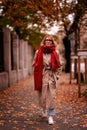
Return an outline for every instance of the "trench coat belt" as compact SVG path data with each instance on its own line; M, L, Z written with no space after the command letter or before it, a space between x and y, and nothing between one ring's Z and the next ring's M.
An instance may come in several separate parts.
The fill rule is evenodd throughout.
M51 70L51 68L45 68L45 70Z

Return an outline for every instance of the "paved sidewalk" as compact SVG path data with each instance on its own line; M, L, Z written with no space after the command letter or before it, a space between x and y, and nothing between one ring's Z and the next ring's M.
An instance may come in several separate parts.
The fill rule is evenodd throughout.
M55 124L51 126L52 125L48 125L47 119L43 119L41 116L41 110L38 105L38 97L36 91L34 91L33 75L27 78L19 83L12 86L5 90L0 92L0 130L87 130L87 99L82 96L80 99L78 99L77 92L78 91L77 86L76 84L69 84L69 74L62 74L57 84L57 110L56 108L57 112L55 118ZM82 91L83 91L85 87L86 86L82 87Z

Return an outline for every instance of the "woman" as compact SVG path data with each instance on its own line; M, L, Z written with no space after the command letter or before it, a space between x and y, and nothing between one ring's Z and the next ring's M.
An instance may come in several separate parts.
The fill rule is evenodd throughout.
M40 104L43 109L42 115L44 116L42 117L46 117L48 113L48 122L49 124L53 124L54 123L53 118L53 117L55 114L56 97L56 82L58 78L59 74L60 64L58 52L56 49L56 45L54 40L52 36L50 35L46 35L42 41L41 44L40 48L36 51L34 58L34 81L35 91L36 89L39 93L40 100Z

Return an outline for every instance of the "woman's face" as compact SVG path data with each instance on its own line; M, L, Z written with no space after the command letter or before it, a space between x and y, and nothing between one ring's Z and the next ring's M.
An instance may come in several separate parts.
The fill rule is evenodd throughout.
M51 38L50 37L46 37L45 41L45 45L48 46L52 46L53 44L53 42Z

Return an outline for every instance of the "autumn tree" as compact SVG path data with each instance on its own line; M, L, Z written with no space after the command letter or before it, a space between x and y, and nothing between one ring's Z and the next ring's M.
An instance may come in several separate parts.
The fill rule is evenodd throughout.
M51 27L54 23L55 20L59 24L61 20L61 22L60 26L64 27L64 32L65 30L66 35L70 34L71 31L72 33L72 28L71 23L73 26L73 29L75 29L77 24L78 23L80 18L84 12L85 12L87 3L86 0L50 0L20 0L0 0L0 6L1 12L0 19L0 26L6 26L8 25L12 27L17 33L20 37L25 37L31 33L32 32L36 30L39 32L40 32L41 28L47 28ZM72 23L71 22L71 20L69 20L69 15L72 15L73 19Z

